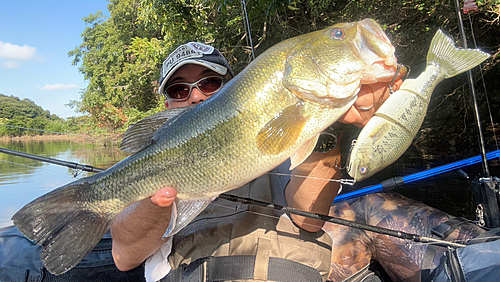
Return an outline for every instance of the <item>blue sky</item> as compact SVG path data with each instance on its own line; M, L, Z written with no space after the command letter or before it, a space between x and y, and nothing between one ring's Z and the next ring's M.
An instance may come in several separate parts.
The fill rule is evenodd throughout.
M22 99L27 98L54 114L64 118L77 115L74 110L64 105L71 100L80 100L81 91L87 84L82 74L78 72L78 66L71 65L72 59L66 54L82 43L80 36L86 26L81 19L100 10L106 15L110 15L106 8L109 2L105 0L66 1L56 0L47 0L43 1L25 0L14 1L0 0L0 93L8 96L13 95Z

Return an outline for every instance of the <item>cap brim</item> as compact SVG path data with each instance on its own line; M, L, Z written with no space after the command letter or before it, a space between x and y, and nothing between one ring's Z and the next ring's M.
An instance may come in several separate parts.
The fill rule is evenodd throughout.
M207 61L194 59L189 59L179 63L179 64L175 66L163 80L160 86L159 90L159 94L163 94L163 89L164 91L165 86L170 78L178 69L187 64L195 64L203 66L221 75L226 75L227 71L226 67L219 64L213 63Z

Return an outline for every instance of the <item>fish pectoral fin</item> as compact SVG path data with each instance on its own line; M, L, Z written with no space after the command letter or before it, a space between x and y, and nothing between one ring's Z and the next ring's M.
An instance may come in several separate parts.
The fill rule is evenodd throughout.
M127 130L120 144L120 149L123 151L134 154L144 149L153 143L156 135L155 133L166 127L177 118L184 113L194 108L194 106L179 108L169 109L147 117L136 123L131 125Z
M290 170L292 170L306 160L313 151L317 143L319 136L320 135L318 135L305 143L295 154L291 156L291 163Z
M168 228L163 237L173 236L186 226L208 206L216 197L211 197L209 198L193 200L182 200L178 198L175 201L175 205L172 213L174 222L170 223Z
M288 149L295 144L303 130L307 122L308 118L302 115L302 104L295 104L295 105L288 107L277 116L267 123L257 134L257 146L261 151L270 155L276 155Z

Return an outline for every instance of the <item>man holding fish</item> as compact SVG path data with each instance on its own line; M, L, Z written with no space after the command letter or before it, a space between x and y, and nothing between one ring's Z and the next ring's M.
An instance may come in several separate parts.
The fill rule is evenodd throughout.
M234 261L234 257L237 253L239 258L248 258L253 261L264 252L282 252L277 246L290 244L290 238L283 239L277 236L270 240L274 246L262 247L258 244L267 237L256 235L258 229L270 231L277 228L266 226L270 220L256 214L242 216L229 202L219 200L212 204L178 235L174 236L173 257L184 258L175 263L173 272L161 281L173 281L171 277L201 274L188 274L183 264L196 264L200 268L204 264L210 264L208 268L228 268L228 264L221 263L226 257ZM170 186L159 190L154 196L135 203L116 217L111 229L113 240L113 254L117 267L121 270L129 270L139 265L146 260L146 277L156 281L160 275L154 276L168 266L168 256L164 256L162 251L158 251L165 243L163 236L170 223L172 207L177 191ZM340 170L334 165L340 162L340 150L339 146L311 154L303 163L294 168L291 174L307 177L284 177L273 173L290 174L288 161L278 168L240 189L231 191L234 194L243 189L252 189L256 191L245 192L264 200L272 198L273 202L312 212L326 214L340 187L339 183L327 179L340 179ZM233 74L229 65L223 56L215 49L204 44L192 42L179 47L165 61L162 70L159 92L166 97L165 106L170 109L199 104L214 95ZM281 278L287 281L315 270L305 265L318 252L324 255L316 257L316 267L318 281L324 280L329 271L330 258L329 250L318 246L330 242L321 229L323 222L292 215L294 223L315 236L304 236L303 230L292 234L302 239L293 243L294 250L307 250L292 261L303 263L285 270L289 276ZM388 81L362 86L355 104L339 121L363 126L389 95ZM231 238L224 238L229 242L220 243L225 234L216 231L224 228L240 226L233 221L244 221L249 234L239 234L243 238L234 239L243 244L223 256L221 250L234 243ZM253 264L240 262L232 266L239 271L230 280L241 279L241 273L248 272L257 277L261 261L257 261ZM285 215L272 224L292 226L288 217ZM272 277L277 265L267 265L263 272L269 271L265 277ZM214 249L202 256L195 250L199 244L206 249ZM393 87L397 89L402 82L399 78ZM186 235L184 230L192 230L192 234ZM229 218L221 222L221 215ZM193 240L204 240L193 244ZM164 265L159 272L158 265ZM250 246L256 244L257 248Z
M113 255L119 268L125 271L141 264L146 258L146 281L178 281L181 276L193 281L214 280L324 281L328 275L331 239L321 231L322 222L292 216L293 223L287 215L275 217L274 213L251 207L241 207L221 201L211 202L221 193L229 191L236 195L284 204L302 210L326 214L339 189L339 184L327 180L341 176L335 164L339 163L340 153L338 146L330 150L320 149L321 153L314 152L320 133L337 121L363 126L388 96L388 83L397 75L397 66L393 47L380 26L369 18L359 22L342 24L284 41L269 49L223 87L221 83L232 75L227 63L212 47L197 43L190 43L179 48L163 63L160 93L167 95L168 110L149 117L130 127L122 142L122 149L134 154L104 172L72 182L32 201L13 216L14 223L22 233L42 246L41 259L50 273L61 275L76 266L95 246L111 226L114 239ZM431 79L444 79L439 65L432 69ZM298 177L287 178L288 168ZM417 83L407 84L407 90L411 92ZM290 158L290 164L279 165ZM361 174L369 166L362 165Z

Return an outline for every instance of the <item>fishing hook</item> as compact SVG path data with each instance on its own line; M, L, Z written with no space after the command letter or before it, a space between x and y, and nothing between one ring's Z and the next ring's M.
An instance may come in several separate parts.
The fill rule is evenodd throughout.
M76 178L80 175L82 174L83 170L81 169L75 169L73 175L74 178Z
M402 67L406 67L407 68L407 72L406 73L403 77L407 77L409 74L411 70L411 68L402 64L398 63L397 65L397 69L393 78L389 84L389 94L391 95L395 92L393 89L393 88L395 84L396 79Z
M335 163L335 167L338 169L347 169L349 172L349 165L352 152L353 149L356 144L357 140L355 139L353 139L351 143L347 158L346 165L342 168L337 166L337 160ZM352 185L351 183L350 185Z
M343 168L342 166L338 166L338 159L336 159L335 162L335 168L340 169L338 170L343 170L347 168L347 163Z

